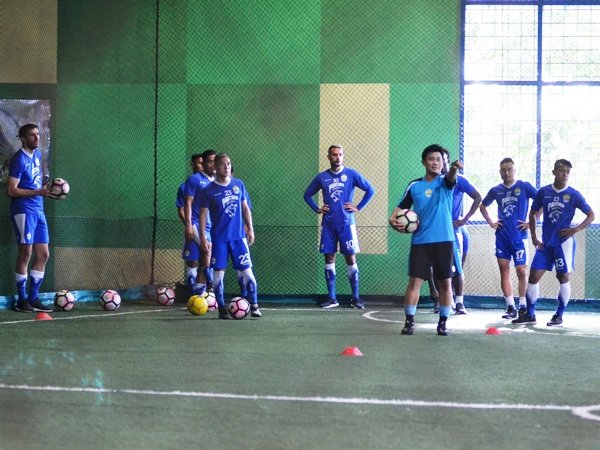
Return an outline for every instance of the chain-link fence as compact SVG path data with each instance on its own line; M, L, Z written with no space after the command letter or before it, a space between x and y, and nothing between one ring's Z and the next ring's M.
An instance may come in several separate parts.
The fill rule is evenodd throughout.
M126 288L152 283L174 285L183 280L183 227L176 214L175 199L178 186L189 175L191 155L210 148L230 154L237 176L245 181L252 200L257 240L251 251L261 295L325 295L323 256L318 253L319 219L305 204L301 195L314 176L327 167L325 153L330 143L342 143L346 149L346 164L364 173L378 191L370 205L356 216L362 252L358 257L362 295L393 296L404 293L409 237L390 231L386 220L409 181L423 174L419 152L434 141L448 147L457 157L460 123L460 2L429 0L420 2L344 0L183 0L173 1L145 0L89 2L58 0L55 4L56 24L56 79L16 84L13 79L0 78L0 98L49 98L52 111L52 174L69 179L72 191L67 201L47 202L52 244L44 290ZM471 252L466 267L466 295L500 296L499 275L493 251L494 235L488 227L471 225ZM595 281L599 272L591 251L599 241L594 229L578 236L577 298L598 297ZM1 293L13 294L14 244L7 215L1 217ZM349 296L343 259L338 257L338 292ZM25 58L30 65L37 59L35 52L3 67L16 71ZM9 18L23 29L32 28L27 17L13 14ZM237 285L233 273L227 273L226 290L234 293ZM0 25L6 31L9 22L5 13ZM554 283L544 281L552 298ZM3 211L9 211L6 198L0 202Z

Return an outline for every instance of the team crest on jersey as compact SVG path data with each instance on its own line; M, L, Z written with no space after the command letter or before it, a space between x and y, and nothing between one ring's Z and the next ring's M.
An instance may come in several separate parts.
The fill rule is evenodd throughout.
M433 192L432 189L429 188L425 190L425 196L429 198L430 197L431 197Z
M238 203L239 198L238 195L233 195L231 191L225 191L226 196L221 199L223 211L230 217L233 217L237 211ZM236 186L234 186L233 190L235 193ZM237 192L239 194L239 188Z
M516 188L514 191L514 194L515 196L519 196L521 192L521 189L520 188Z
M566 193L563 196L563 201L564 203L568 203L570 200L570 194Z
M341 180L342 182L346 182L347 180L348 179L346 174L342 174L341 176Z
M239 194L240 190L239 190L238 186L233 186L233 193L238 194Z

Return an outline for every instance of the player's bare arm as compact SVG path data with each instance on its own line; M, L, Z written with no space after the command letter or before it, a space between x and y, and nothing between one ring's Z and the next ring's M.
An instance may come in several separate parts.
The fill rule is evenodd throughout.
M500 220L498 220L494 221L489 214L485 205L481 204L479 207L481 214L492 229L497 229L501 227L502 225Z
M19 179L12 177L8 177L7 186L7 193L9 197L18 198L41 196L46 197L55 198L57 197L50 193L45 186L39 189L34 190L18 188Z
M466 224L468 221L475 213L481 204L482 198L478 191L474 189L474 192L468 194L473 200L471 207L467 213L460 219L454 222L454 227L460 227Z
M460 160L455 160L451 165L446 175L446 179L451 183L456 183L457 176L458 170L465 168L463 164Z
M208 212L208 208L200 208L199 221L200 249L201 247L202 252L208 253L211 249L211 245L206 238L206 227ZM186 234L187 232L187 226L186 224ZM191 229L191 223L190 226Z
M531 236L531 241L536 249L544 249L543 243L539 240L537 236L536 229L537 218L539 217L541 211L541 207L539 211L531 210L529 214L529 228Z
M191 215L192 215L192 208L193 196L185 196L184 215L184 221L185 227L184 232L184 236L186 240L191 241L193 238L193 231Z
M255 240L255 236L253 227L252 216L250 209L245 200L242 203L242 215L244 222L246 226L247 242L249 246L253 245Z

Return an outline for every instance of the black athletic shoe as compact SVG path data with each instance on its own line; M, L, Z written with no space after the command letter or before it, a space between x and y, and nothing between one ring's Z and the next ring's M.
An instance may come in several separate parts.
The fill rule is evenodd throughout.
M406 335L413 335L414 333L415 326L415 322L411 320L406 320L405 323L404 327L401 331L401 334Z
M365 306L362 300L360 299L356 299L352 298L350 304L351 308L355 308L357 309L364 310L365 308Z
M16 304L15 305L15 311L19 312L23 312L34 313L35 311L32 305L30 304L25 300L18 300Z
M449 333L448 332L446 328L446 320L444 319L445 320L440 319L437 326L437 334L440 336L448 336Z
M457 315L464 315L469 314L464 306L464 304L459 302L460 303L456 303L455 308L454 314Z
M262 315L259 309L258 305L251 305L251 316L254 317L258 318L262 317Z
M227 307L220 307L218 308L219 314L219 319L226 320L230 319L231 318L228 312Z
M509 305L505 314L503 315L502 316L503 319L515 319L518 317L518 313L516 309L513 305Z
M534 315L530 315L525 311L523 315L521 315L519 311L519 316L518 318L511 321L512 324L523 325L534 325L537 323L535 313Z
M563 321L561 316L557 314L554 314L549 322L547 322L547 326L562 326Z
M339 305L338 301L335 299L329 299L324 302L320 304L320 307L324 309L330 309L338 307Z
M43 305L39 300L40 299L36 299L31 305L34 311L37 312L53 312L53 308L48 306Z

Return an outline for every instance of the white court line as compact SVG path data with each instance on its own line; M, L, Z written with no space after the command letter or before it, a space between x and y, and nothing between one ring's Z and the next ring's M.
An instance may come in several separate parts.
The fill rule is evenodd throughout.
M568 411L579 417L600 422L600 416L596 416L591 412L600 410L600 405L580 406L554 405L516 404L500 403L496 404L490 403L433 402L418 400L383 399L328 397L310 397L267 395L254 395L208 392L180 391L164 391L129 389L116 389L80 387L12 385L0 383L0 389L8 390L54 392L86 393L99 394L119 394L149 396L163 396L193 398L209 398L258 401L256 400L311 403L350 404L385 406L406 406L463 409L504 410L563 411Z
M112 312L108 311L97 314L79 315L60 317L63 314L70 314L60 311L55 311L54 314L58 314L59 316L53 316L53 320L68 320L92 318L96 318L100 317L104 318L113 317L124 315L174 311L179 310L186 310L186 307L164 307L159 309L128 311ZM262 310L269 311L300 311L309 312L313 311L318 312L323 312L323 309L314 307L300 308L277 308L261 307ZM26 323L35 322L40 321L33 318L29 319L1 322L0 325ZM29 314L35 318L35 314L25 313L20 313L25 315ZM335 310L328 310L327 313L335 312ZM337 311L346 311L346 309Z
M543 320L538 321L538 325L534 326L527 326L511 325L509 322L497 323L501 321L493 319L479 318L476 311L473 315L451 315L449 318L449 331L455 330L457 332L484 332L492 323L485 323L490 319L498 322L493 326L504 333L532 333L543 334L548 336L571 337L600 338L600 335L589 331L583 331L562 327L552 328L544 326ZM375 317L375 314L381 313L385 311L374 310L362 314L362 317L374 321L391 323L403 325L404 319L397 320ZM429 322L424 322L420 324L417 323L417 328L431 329L435 329L437 323ZM571 316L574 324L578 320ZM384 312L389 314L389 311Z
M113 312L108 311L98 314L83 315L79 315L60 317L53 317L52 321L53 320L70 320L90 318L96 318L100 317L104 318L135 314L140 314L156 312L164 312L178 310L184 310L187 308L183 307L184 308L163 308L159 309L131 311ZM39 321L34 318L32 319L28 319L4 322L0 322L0 325L13 324L35 322ZM63 312L58 312L58 314L63 314ZM30 315L35 317L35 313Z

